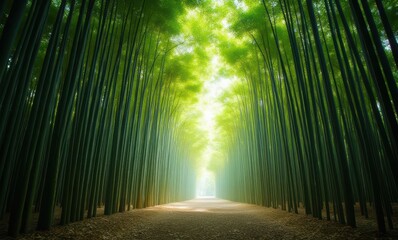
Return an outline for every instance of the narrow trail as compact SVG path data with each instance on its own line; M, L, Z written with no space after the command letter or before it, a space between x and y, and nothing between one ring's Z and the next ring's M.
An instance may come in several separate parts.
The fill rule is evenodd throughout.
M330 221L322 221L303 214L292 214L278 209L266 208L258 206L233 202L214 198L203 198L193 200L156 206L107 216L101 216L70 224L66 226L56 226L49 231L39 232L23 235L18 239L375 239L376 233L368 226L359 227L355 229ZM388 237L382 239L395 239L395 237ZM363 219L362 224L366 224Z

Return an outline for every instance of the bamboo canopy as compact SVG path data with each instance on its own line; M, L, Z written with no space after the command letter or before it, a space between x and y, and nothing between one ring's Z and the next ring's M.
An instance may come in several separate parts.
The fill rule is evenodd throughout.
M397 1L365 0L336 1L328 0L258 0L217 1L203 0L53 0L49 1L3 0L0 4L0 219L8 217L9 235L14 236L32 230L33 215L38 215L36 230L46 230L55 224L55 213L60 210L60 225L97 216L97 208L103 208L106 215L195 197L195 186L202 153L210 148L215 153L207 168L215 173L216 197L241 202L251 203L298 213L300 208L314 217L356 226L356 207L365 218L374 211L380 233L393 228L392 204L398 202L398 89ZM194 108L205 82L215 78L238 79L215 100L224 106L218 110L216 127L211 138L197 129L197 125L204 125Z

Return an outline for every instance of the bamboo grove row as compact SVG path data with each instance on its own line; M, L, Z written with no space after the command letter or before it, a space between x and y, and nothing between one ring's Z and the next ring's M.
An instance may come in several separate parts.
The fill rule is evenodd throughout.
M166 64L172 47L167 34L154 24L155 20L151 11L156 8L157 1L80 0L40 1L1 1L0 80L0 218L9 217L9 234L14 236L21 232L29 231L33 214L39 212L37 229L48 229L53 223L55 208L62 208L60 224L65 224L88 217L96 217L97 207L103 206L106 215L117 212L190 198L194 195L193 185L195 178L189 153L190 146L184 141L184 130L176 125L180 105L178 95L173 89L173 80Z
M232 117L230 117L232 130L225 130L228 134L225 145L226 161L218 171L216 183L219 197L277 208L297 213L299 206L304 206L306 213L318 218L332 219L355 227L355 206L359 205L361 214L368 217L371 208L375 213L379 231L386 232L385 219L392 230L392 202L397 202L398 160L398 122L397 118L398 108L397 80L398 72L398 51L391 51L397 47L396 37L389 35L392 30L381 1L330 1L287 1L281 0L272 2L262 1L264 27L250 33L254 50L250 62L241 64L241 72L245 79L244 86L237 89L235 96L230 98ZM389 44L390 50L383 45L382 38Z

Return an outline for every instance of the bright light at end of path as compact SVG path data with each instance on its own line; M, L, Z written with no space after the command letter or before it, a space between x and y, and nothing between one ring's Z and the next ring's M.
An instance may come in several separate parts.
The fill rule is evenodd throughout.
M197 192L196 194L197 198L206 197L214 197L215 195L215 177L213 173L209 171L205 170L200 174L200 175L197 181L197 186L196 188Z

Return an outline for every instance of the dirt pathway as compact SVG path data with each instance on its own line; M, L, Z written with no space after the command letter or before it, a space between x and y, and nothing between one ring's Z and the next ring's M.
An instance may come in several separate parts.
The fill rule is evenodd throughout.
M329 221L321 221L305 215L288 213L279 209L265 208L258 206L238 203L217 199L197 199L188 201L163 205L116 214L109 216L102 216L70 224L66 226L56 226L51 231L43 232L36 232L23 236L19 239L375 239L375 228L370 229L366 226L355 229ZM395 239L391 236L383 239Z

